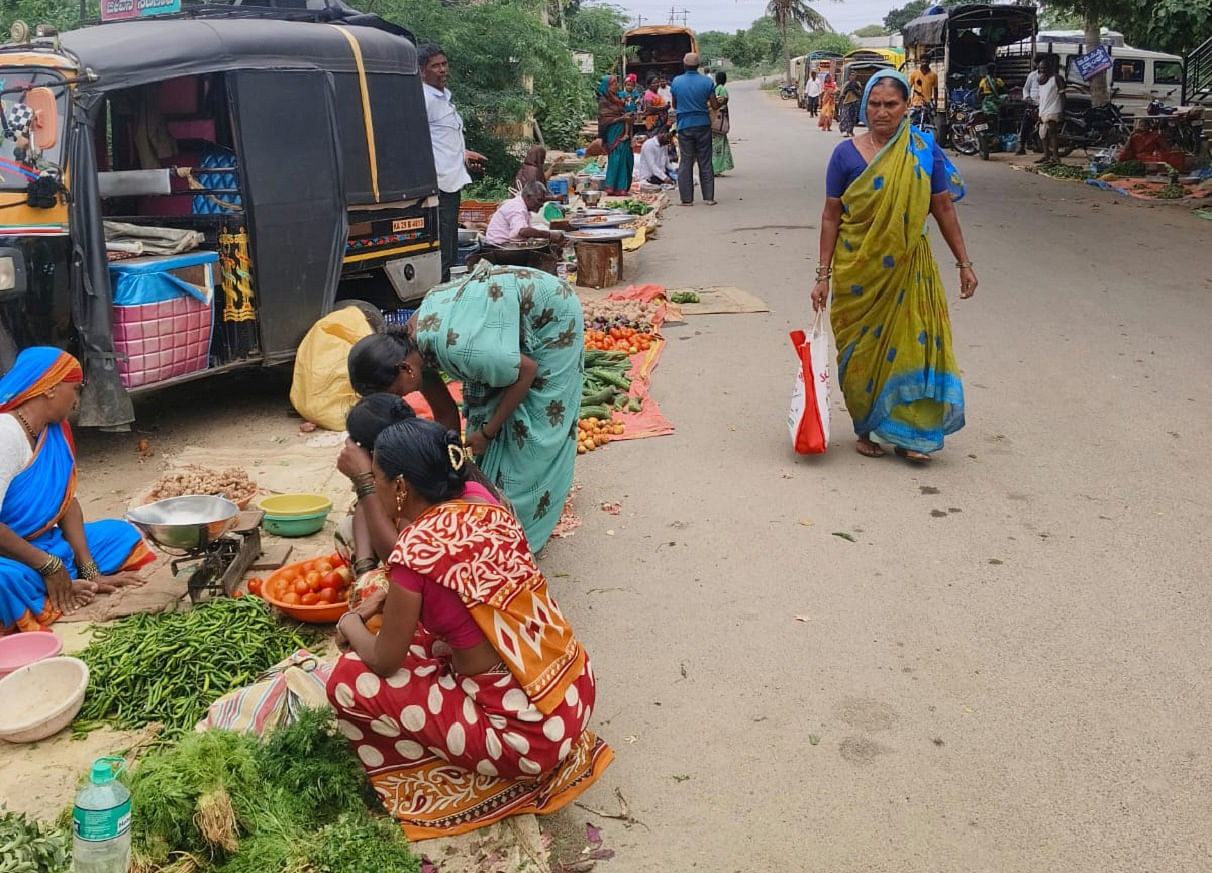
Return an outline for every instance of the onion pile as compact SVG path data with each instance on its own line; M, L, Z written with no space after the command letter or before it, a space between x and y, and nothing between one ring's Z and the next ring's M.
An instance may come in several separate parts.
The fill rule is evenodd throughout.
M585 329L607 332L612 328L630 328L643 333L654 333L653 320L659 309L661 304L654 302L647 303L636 300L619 301L603 300L582 303Z

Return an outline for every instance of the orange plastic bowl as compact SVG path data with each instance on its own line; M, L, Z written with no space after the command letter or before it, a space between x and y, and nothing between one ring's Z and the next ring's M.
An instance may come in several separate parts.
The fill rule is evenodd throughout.
M281 600L279 589L285 578L296 571L303 561L279 569L265 579L261 595L266 601L289 616L305 623L320 624L332 624L348 611L348 606L345 602L326 605L316 605L288 604Z

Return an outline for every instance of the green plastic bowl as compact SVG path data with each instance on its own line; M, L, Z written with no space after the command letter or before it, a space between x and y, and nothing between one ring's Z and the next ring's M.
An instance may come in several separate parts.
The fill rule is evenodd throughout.
M278 516L267 514L263 517L262 526L268 533L284 537L301 537L313 534L321 530L331 509L320 512L299 516Z

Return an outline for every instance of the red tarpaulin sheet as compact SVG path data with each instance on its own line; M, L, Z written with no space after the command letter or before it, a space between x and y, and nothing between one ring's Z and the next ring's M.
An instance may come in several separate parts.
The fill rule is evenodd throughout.
M643 408L640 413L613 412L612 417L624 424L624 435L612 437L612 441L653 437L672 434L675 430L674 426L662 413L657 403L650 395L651 373L655 369L666 343L658 334L667 314L664 303L665 287L657 285L640 285L613 292L607 296L607 300L639 300L643 302L661 301L661 305L653 316L653 331L658 337L647 352L631 356L631 367L629 373L632 383L629 395L640 400Z

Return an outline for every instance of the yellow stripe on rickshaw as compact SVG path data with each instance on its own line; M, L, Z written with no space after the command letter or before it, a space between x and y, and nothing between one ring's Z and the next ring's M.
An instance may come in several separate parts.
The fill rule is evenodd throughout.
M379 251L369 252L348 256L343 259L343 263L353 263L428 249L436 249L441 246L438 241L429 242Z
M350 44L358 75L370 169L371 181L375 202L380 202L377 162L373 122L367 77L362 53L356 36L344 27L339 25L331 25L340 31Z

